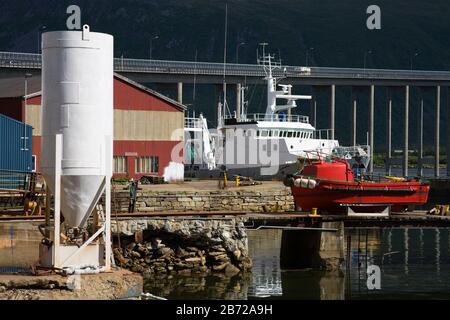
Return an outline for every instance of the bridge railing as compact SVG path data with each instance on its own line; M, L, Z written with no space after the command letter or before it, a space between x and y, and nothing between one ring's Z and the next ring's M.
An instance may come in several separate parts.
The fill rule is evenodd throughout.
M313 67L307 68L299 66L282 66L273 71L274 76L279 77L289 77L293 78L297 77L362 79L399 80L419 80L450 81L450 71L406 70L378 69L348 68L320 67ZM114 58L114 69L118 72L155 73L202 75L223 75L224 71L224 64L212 62L174 61L119 58ZM0 52L0 68L27 68L38 69L42 67L41 54L10 52ZM251 64L226 64L224 73L228 76L238 76L261 77L265 76L264 70L261 65Z
M0 52L0 67L23 68L36 68L38 69L42 67L41 60L41 55L39 54L24 53L6 52Z
M222 63L191 62L187 61L175 61L153 60L132 59L116 58L114 62L115 70L125 72L140 72L163 73L186 74L196 74L219 75L223 75L224 71L224 67ZM260 66L256 65L238 64L240 65L227 64L225 68L225 75L236 75L241 76L245 75L252 76L264 76L264 69Z
M241 117L241 121L258 121L281 122L294 122L309 123L309 118L308 116L300 115L293 115L277 114L269 115L262 113L255 113L253 114L248 114L244 116L246 117ZM226 114L225 119L231 119L235 117L233 116L227 115Z

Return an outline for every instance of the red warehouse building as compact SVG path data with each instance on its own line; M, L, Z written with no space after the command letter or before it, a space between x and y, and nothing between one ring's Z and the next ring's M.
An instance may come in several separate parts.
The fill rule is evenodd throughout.
M144 175L163 176L165 168L172 162L183 163L184 116L185 106L163 95L120 75L115 74L114 85L114 177L125 177L137 179ZM36 171L40 171L41 139L41 92L27 95L26 103L23 95L8 97L0 97L0 113L31 125L33 129L33 154L35 161Z

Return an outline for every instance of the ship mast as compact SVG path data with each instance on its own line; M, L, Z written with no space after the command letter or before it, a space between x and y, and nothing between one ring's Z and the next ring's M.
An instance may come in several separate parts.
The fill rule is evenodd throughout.
M226 73L226 67L227 49L227 45L228 13L228 3L226 3L225 6L225 21L224 42L224 51L223 72L223 104L219 102L218 111L218 127L222 127L224 122L223 121L224 116L228 108L227 103L227 94Z
M291 109L296 107L296 100L308 100L312 98L310 95L292 95L291 92L292 85L278 85L283 90L279 91L276 90L277 82L282 78L277 78L273 76L273 71L276 69L281 69L281 61L271 61L276 58L274 55L266 54L265 51L265 47L269 44L265 43L259 43L263 48L263 54L260 59L258 55L258 64L262 65L264 69L266 76L264 79L267 83L267 100L266 117L271 120L277 112L283 111L287 111ZM281 105L277 105L277 99L282 99L287 100L286 104Z

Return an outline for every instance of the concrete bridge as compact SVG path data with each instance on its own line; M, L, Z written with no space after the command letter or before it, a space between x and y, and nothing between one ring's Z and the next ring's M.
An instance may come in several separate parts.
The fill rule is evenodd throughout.
M330 95L329 114L329 125L334 139L336 96L336 87L352 87L352 97L350 106L352 114L351 129L352 144L356 144L357 97L354 93L360 88L368 88L369 112L369 145L374 146L375 91L384 86L386 93L385 103L387 110L386 173L390 175L392 165L402 165L403 175L408 177L409 147L409 116L411 89L419 88L419 125L418 162L420 175L424 164L434 165L434 175L439 178L441 93L442 89L450 86L450 72L444 71L402 70L343 68L285 66L281 67L273 73L277 77L285 77L285 81L295 85L307 85L312 87L312 95L310 117L312 125L316 126L316 114L317 102L315 98L317 91L328 90ZM226 84L236 87L236 108L240 110L240 87L242 83L253 84L263 84L264 71L261 65L243 64L229 64L204 62L152 60L116 58L114 62L114 71L141 83L176 83L178 102L183 102L183 83L223 85L225 73ZM30 79L30 90L40 90L41 54L6 52L0 52L0 97L14 93L19 87L22 91L25 73L33 73L33 80ZM425 90L435 90L435 102L433 108L435 112L434 123L435 132L434 143L434 159L423 158L423 115L424 101L423 94ZM402 159L394 159L392 155L392 124L393 94L400 92L404 96L403 115L403 126L404 134ZM447 126L446 151L450 156L450 126ZM450 99L447 99L447 119L450 119ZM447 175L450 175L450 162L447 160ZM373 172L373 162L369 169Z

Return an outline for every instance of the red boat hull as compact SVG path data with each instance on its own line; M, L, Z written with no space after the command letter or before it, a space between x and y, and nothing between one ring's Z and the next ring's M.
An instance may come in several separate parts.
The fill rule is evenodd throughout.
M315 207L321 211L337 212L343 210L344 206L353 205L375 205L390 205L393 211L402 211L410 205L421 205L426 203L428 199L429 185L414 180L408 181L403 181L363 182L357 182L341 181L343 182L322 181L316 179L317 185L312 189L305 187L292 185L291 189L297 209L308 211Z

